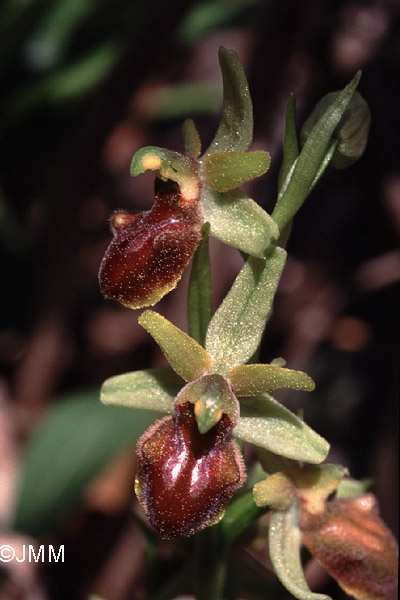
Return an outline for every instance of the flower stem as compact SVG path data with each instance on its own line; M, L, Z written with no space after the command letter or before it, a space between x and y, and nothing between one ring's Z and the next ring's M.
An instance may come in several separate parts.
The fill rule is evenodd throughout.
M223 590L225 582L226 566L226 553L222 551L220 541L220 530L218 526L212 526L201 531L196 535L195 542L194 584L194 593L196 600L221 600L223 596Z

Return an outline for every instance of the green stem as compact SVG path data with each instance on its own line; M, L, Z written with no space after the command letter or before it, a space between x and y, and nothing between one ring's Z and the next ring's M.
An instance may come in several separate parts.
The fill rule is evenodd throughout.
M201 531L195 536L194 573L194 593L196 600L221 600L225 581L227 558L226 553L222 551L220 540L220 531L219 526L212 526Z
M199 245L193 258L188 294L188 313L189 335L195 339L199 344L204 345L208 325L211 319L211 283L209 253L208 241L210 226L207 222L203 227L203 237Z

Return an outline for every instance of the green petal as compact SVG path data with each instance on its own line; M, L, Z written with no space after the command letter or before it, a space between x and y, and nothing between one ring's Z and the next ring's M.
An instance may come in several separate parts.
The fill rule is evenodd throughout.
M260 206L240 190L234 190L223 194L204 186L202 192L202 203L205 221L209 221L211 228L210 232L213 237L250 255L261 258L265 257L266 250L272 241L277 239L279 235L279 230L277 225L270 215L263 210Z
M313 593L309 588L304 576L303 568L300 560L301 534L298 523L299 517L299 510L296 502L294 502L287 511L274 511L272 513L269 525L269 554L276 574L278 578L288 591L299 600L331 600L329 596Z
M306 374L302 372L267 364L249 364L235 367L229 371L228 375L236 395L241 396L253 396L263 392L272 392L279 389L291 389L307 391L312 391L315 387L313 380Z
M194 122L192 119L186 119L183 124L182 129L184 140L185 154L186 154L196 159L198 158L201 152L201 143L199 135Z
M245 152L251 144L253 136L253 110L246 77L244 70L235 52L226 50L222 46L219 50L219 60L223 78L223 106L220 124L213 141L205 154L222 151L234 151Z
M255 397L240 399L241 416L233 432L236 437L277 454L292 459L312 463L321 463L326 457L329 450L329 444L303 421L269 395L263 394Z
M236 279L232 287L211 320L207 332L205 346L211 357L214 371L225 375L233 367L247 362L258 348L265 325L271 313L274 296L279 282L286 259L286 252L281 248L274 248L269 257L265 260L249 257Z
M187 381L191 381L196 379L210 370L211 364L211 360L208 354L195 340L175 326L162 316L153 311L147 310L138 319L139 324L146 329L158 344L165 355L168 361L177 374Z
M197 162L189 156L168 150L152 146L147 146L136 152L132 159L131 163L130 172L131 176L136 176L143 173L147 170L156 170L161 178L165 180L169 179L178 183L182 196L186 199L197 199L199 192L198 167Z
M100 399L103 404L145 409L165 413L173 413L174 402L174 398L185 383L170 367L159 367L145 370L130 372L112 377L106 380L102 386Z
M261 151L247 153L235 152L219 152L206 156L203 162L203 176L208 187L221 192L232 190L241 185L264 174L268 170L270 163L270 156L268 152Z

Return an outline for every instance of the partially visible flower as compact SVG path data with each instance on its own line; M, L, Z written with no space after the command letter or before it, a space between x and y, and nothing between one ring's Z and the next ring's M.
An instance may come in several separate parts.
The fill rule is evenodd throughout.
M313 555L337 581L344 591L358 600L376 600L386 598L397 591L398 569L398 552L396 540L380 517L376 499L371 493L353 498L340 498L327 502L326 509L322 515L315 516L303 510L300 517L303 543Z
M153 527L165 538L189 536L218 520L226 504L236 490L242 485L244 478L244 470L243 461L237 445L230 434L234 424L226 413L222 414L218 422L207 433L200 433L195 416L195 404L188 401L181 404L176 404L174 416L164 418L151 427L139 440L137 450L139 461L139 467L136 488L138 498Z
M271 519L272 529L279 530L270 532L270 553L275 569L283 584L297 597L304 598L298 592L301 587L302 594L311 594L302 575L290 575L301 565L299 555L301 541L312 554L347 593L358 600L382 600L396 592L398 576L398 549L396 540L380 517L376 498L370 493L359 493L355 496L329 498L339 489L347 469L333 464L299 466L291 463L290 470L277 472L254 486L254 496L257 506L269 506L274 510ZM297 544L296 548L279 545L283 539L291 537Z

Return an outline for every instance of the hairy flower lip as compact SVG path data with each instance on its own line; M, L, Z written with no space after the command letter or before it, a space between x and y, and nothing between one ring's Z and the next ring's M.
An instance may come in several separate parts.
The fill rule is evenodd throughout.
M107 298L116 300L130 308L140 308L154 304L175 287L201 239L202 214L199 202L185 203L178 185L171 180L163 181L156 177L155 184L155 203L151 209L139 214L130 214L124 211L116 211L111 218L111 229L114 236L104 255L99 272L99 282L102 293Z
M139 460L138 481L136 487L138 499L151 523L164 538L187 537L213 523L237 488L244 482L244 465L236 443L231 437L233 424L227 415L223 414L220 421L206 434L199 434L194 414L193 403L188 402L176 406L174 417L166 417L153 425L138 442L137 451Z

